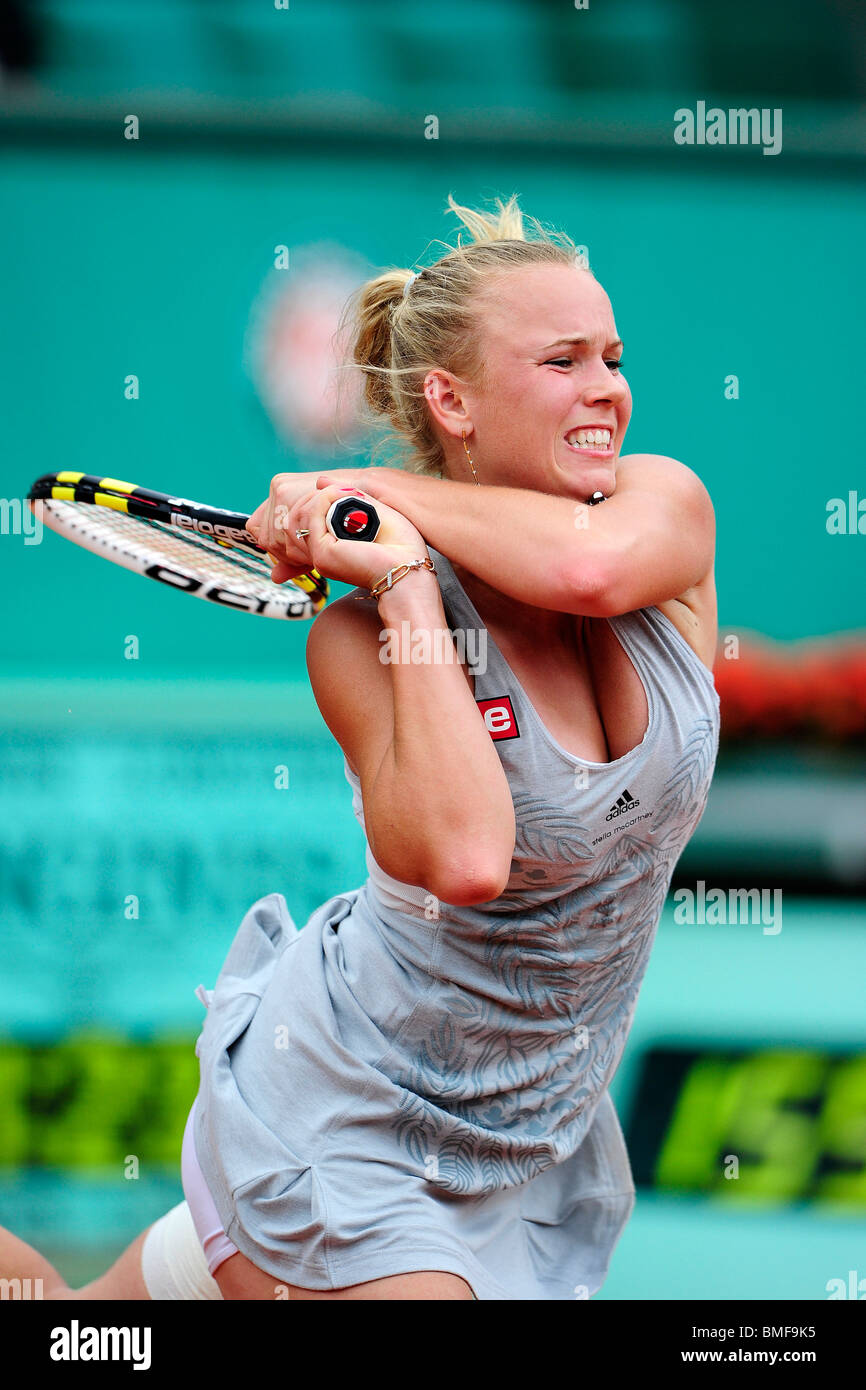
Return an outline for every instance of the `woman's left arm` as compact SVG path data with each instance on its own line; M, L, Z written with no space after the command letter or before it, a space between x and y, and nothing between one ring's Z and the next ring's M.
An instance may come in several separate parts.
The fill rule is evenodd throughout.
M707 490L696 474L682 463L664 456L635 454L618 461L616 493L596 506L530 490L474 485L383 468L365 469L354 475L370 498L378 498L408 518L431 546L496 589L532 606L593 617L611 617L682 596L707 576L713 565L715 530L713 509Z

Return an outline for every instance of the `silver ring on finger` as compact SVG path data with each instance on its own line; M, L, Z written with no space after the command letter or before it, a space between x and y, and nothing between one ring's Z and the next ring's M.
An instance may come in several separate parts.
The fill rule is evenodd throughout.
M298 529L295 533L297 539L300 540L309 535L310 533L309 529Z

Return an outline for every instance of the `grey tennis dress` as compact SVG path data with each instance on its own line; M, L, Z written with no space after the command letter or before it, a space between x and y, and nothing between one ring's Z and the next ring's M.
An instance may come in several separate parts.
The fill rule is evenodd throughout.
M219 975L197 1045L202 1073L194 1134L199 1163L228 1236L254 1264L283 1282L321 1291L420 1269L450 1271L466 1280L479 1300L587 1298L599 1288L634 1203L634 1185L621 1129L607 1088L620 1060L674 865L703 813L718 748L719 702L711 675L667 618L651 607L608 620L644 683L650 719L642 743L611 763L592 763L566 752L549 733L490 636L475 675L475 697L508 777L516 814L516 845L507 890L486 905L452 906L384 874L367 850L368 881L325 902L298 931L281 894L272 892L248 909ZM451 630L480 633L484 625L445 557L432 550ZM364 824L359 783L347 765L357 817Z

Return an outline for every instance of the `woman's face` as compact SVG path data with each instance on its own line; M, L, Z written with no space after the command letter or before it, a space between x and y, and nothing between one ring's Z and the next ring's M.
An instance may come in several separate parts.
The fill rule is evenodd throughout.
M478 296L484 380L459 392L467 413L467 440L481 484L522 487L585 500L597 489L609 496L614 490L616 464L631 414L631 393L617 366L622 350L608 296L588 271L565 266L535 265L509 269ZM467 460L451 446L450 476L472 480Z

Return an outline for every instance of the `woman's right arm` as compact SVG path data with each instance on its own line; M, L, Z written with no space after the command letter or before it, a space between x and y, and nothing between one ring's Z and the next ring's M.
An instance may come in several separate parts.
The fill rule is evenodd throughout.
M507 779L451 640L436 577L426 569L410 573L377 601L342 598L323 611L313 624L307 648L308 671L319 710L361 783L366 832L373 856L382 869L397 880L422 887L444 902L460 905L492 901L503 891L509 875L515 840L514 808ZM412 633L427 632L425 660L412 663L412 642L403 643L404 622ZM382 646L381 629L389 631L392 641ZM390 661L379 660L390 649Z

